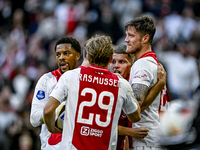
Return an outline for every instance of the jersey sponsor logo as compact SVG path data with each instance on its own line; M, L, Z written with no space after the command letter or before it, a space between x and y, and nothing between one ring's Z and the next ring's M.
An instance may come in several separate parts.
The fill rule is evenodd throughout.
M88 136L92 136L101 137L103 133L103 130L95 129L85 126L82 126L81 129L81 133L80 131L81 135Z
M40 100L44 99L45 97L45 92L41 90L39 90L36 95L37 99Z
M135 78L147 78L147 75L145 74L143 75L139 75L132 77Z

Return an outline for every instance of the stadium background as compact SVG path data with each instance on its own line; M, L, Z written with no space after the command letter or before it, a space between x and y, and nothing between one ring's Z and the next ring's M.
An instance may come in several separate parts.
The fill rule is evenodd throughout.
M39 139L40 127L34 129L30 124L29 120L30 110L30 106L35 85L40 76L47 72L57 68L54 50L55 41L62 36L72 36L78 40L82 46L87 39L95 34L105 34L111 36L114 45L124 43L124 23L136 17L142 15L149 15L155 19L157 29L153 43L152 48L156 53L160 62L163 64L168 74L168 84L171 100L178 98L187 99L191 99L195 90L199 85L199 79L200 65L199 61L200 57L200 0L41 0L0 0L0 150L40 150L40 143ZM177 76L180 81L174 79L174 75ZM181 90L177 90L176 87L181 87Z

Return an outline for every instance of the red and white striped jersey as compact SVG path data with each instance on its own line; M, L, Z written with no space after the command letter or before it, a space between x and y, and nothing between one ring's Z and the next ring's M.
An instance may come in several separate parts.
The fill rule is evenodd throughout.
M118 122L122 108L126 114L130 114L136 111L137 109L136 99L134 98L132 90L130 85L125 79L121 78L116 75L111 73L107 68L92 65L84 68L78 68L67 72L62 75L53 91L50 96L55 98L61 102L66 100L65 116L64 120L63 135L60 149L64 150L83 149L92 150L96 149L97 150L116 149L118 130Z

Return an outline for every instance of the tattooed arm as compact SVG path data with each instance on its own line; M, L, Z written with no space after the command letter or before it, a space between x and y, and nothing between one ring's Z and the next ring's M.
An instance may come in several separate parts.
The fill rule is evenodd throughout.
M131 85L134 94L140 106L141 107L144 100L147 94L149 89L148 86L147 86L143 84L134 83L133 85L132 83L132 87Z
M141 108L141 112L142 112L151 105L162 89L166 83L166 72L163 66L161 65L163 64L159 64L158 66L158 70L157 75L158 81L149 91L147 86L142 84L132 84L132 88L136 98L137 99L139 104Z

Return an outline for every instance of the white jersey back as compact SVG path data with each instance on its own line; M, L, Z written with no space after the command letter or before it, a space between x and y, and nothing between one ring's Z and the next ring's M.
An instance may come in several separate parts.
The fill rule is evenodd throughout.
M119 118L122 108L126 114L134 113L137 109L136 99L133 96L132 90L128 82L124 79L120 78L116 75L109 72L109 70L103 67L90 66L86 68L80 68L69 71L63 74L59 80L57 85L53 91L50 96L55 98L61 102L66 100L66 105L64 122L63 135L60 149L64 150L83 149L91 150L110 149L116 149L118 131L117 128Z

